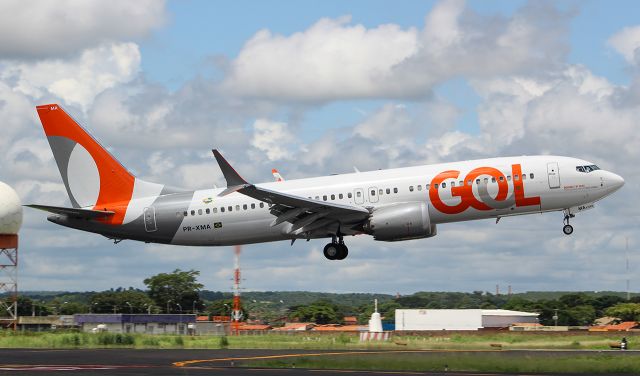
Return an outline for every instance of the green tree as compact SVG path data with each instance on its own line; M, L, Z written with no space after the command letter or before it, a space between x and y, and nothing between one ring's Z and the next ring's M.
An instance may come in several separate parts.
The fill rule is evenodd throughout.
M148 278L143 281L149 290L149 295L155 302L162 309L167 313L181 312L185 313L191 310L195 303L196 308L202 307L202 302L199 296L199 291L202 289L203 285L197 282L197 278L201 272L193 270L185 271L177 269L170 273L161 273Z
M157 308L153 306L155 302L142 291L133 289L126 290L118 289L116 290L109 290L94 294L91 298L89 304L92 312L97 313L138 313L157 312Z
M640 321L640 303L620 303L616 305L605 310L606 315L609 316L615 317L623 321Z
M290 316L304 322L313 322L319 324L330 324L334 323L336 324L342 322L343 317L339 312L339 308L333 303L327 300L319 300L307 306L300 306L292 307Z

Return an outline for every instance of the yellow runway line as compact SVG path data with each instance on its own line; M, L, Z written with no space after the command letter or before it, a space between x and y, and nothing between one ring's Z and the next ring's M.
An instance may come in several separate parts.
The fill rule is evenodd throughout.
M173 365L177 367L183 367L194 364L212 362L225 362L249 360L282 359L288 358L305 357L335 356L354 355L372 355L379 354L402 353L420 353L439 352L443 353L450 352L480 352L484 353L489 352L506 352L503 350L392 350L390 351L357 351L335 352L313 353L284 354L247 357L237 357L219 358L207 359L189 360L174 362Z

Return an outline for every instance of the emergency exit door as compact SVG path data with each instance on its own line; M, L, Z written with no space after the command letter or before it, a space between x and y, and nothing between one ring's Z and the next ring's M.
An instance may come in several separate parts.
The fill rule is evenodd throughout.
M157 230L156 224L155 209L152 207L148 207L144 208L144 220L145 230L148 232L153 232Z
M548 177L549 187L553 189L554 188L559 188L560 186L560 181L558 164L557 162L547 163Z

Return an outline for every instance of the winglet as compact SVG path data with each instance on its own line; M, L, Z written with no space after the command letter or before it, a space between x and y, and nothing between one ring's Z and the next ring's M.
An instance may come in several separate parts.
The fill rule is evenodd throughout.
M245 180L244 180L227 161L216 148L212 150L215 157L224 176L227 183L227 187L224 191L219 194L219 196L224 196L250 186L252 185Z

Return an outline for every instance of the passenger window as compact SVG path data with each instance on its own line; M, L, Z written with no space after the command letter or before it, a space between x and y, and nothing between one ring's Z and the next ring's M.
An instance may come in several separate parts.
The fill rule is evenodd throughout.
M352 198L352 193L348 193L347 196L348 198Z
M338 198L339 196L339 199L343 199L343 194L339 194Z
M519 181L520 179L519 180L519 175L514 175L514 179L515 181Z
M509 174L507 177L507 181L511 181L511 177Z
M439 186L436 182L434 185L434 189L436 189L437 190Z
M319 196L315 196L315 199L318 200L320 199Z
M418 185L417 188L418 191L422 191L422 185Z
M191 215L194 216L195 214L195 210L191 210Z
M202 215L203 213L202 209L198 209L198 215Z
M451 187L455 187L456 186L456 182L454 181L451 182Z
M529 174L530 179L534 179L534 174L532 173Z
M379 190L378 194L381 195L383 195L384 192L383 189L379 189Z
M236 205L235 208L236 211L240 211L240 205Z
M479 185L480 183L480 179L476 179L476 185Z
M492 183L496 183L496 178L494 177L492 177L491 181L492 179Z
M327 201L327 195L323 195L323 200L326 201Z
M252 203L251 205L251 209L255 209L255 203Z
M444 182L441 184L441 188L446 188L446 182Z
M460 180L462 181L459 181L459 186L463 186L464 185L464 181Z
M247 204L243 204L243 210L247 210L248 208Z
M526 174L523 174L522 176L522 180L526 180Z
M504 181L504 176L500 176L499 179L501 182Z
M394 188L394 193L398 193L398 188Z
M188 212L186 211L183 212L183 213L185 217L188 216Z
M483 180L485 184L488 184L488 178L484 178Z
M467 185L470 186L472 185L472 180L467 180Z
M225 211L225 207L221 207L220 210L223 214Z
M208 208L206 208L206 214L210 214L210 209Z
M214 214L217 213L217 208L214 207L212 210L212 211Z
M361 192L359 191L357 192L356 193L356 194L358 198L361 197Z
M414 187L412 186L410 186L409 189L410 192L413 192L414 191Z
M391 192L390 188L387 188L386 191L387 194L390 194Z
M331 200L335 200L335 194L332 194L331 196Z
M228 206L228 210L230 213L233 209L233 207L232 206Z
M259 207L262 208L264 207L264 203L262 202L260 202Z
M430 184L426 184L428 185L425 185L425 190L429 190L430 188Z
M376 195L376 191L375 190L371 190L370 194L371 192L371 196L375 196Z

